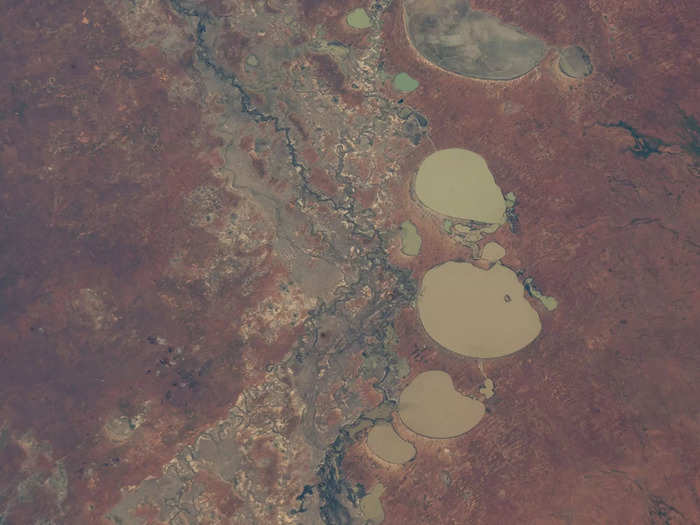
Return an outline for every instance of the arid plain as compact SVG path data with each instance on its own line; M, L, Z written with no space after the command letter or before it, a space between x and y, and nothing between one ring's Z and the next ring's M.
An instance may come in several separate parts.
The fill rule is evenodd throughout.
M587 1L401 1L280 0L20 2L5 3L0 31L0 523L269 524L690 524L700 522L700 127L698 5L691 2ZM480 217L447 215L422 201L418 175L429 155L451 148L474 152L487 164L496 206ZM452 297L451 314L425 324L420 309L430 297L424 277L447 263L476 275L507 275L509 291L487 311ZM458 320L464 307L465 331L442 339L440 319ZM465 289L489 298L493 287L464 284ZM518 307L528 322L509 324L510 307Z

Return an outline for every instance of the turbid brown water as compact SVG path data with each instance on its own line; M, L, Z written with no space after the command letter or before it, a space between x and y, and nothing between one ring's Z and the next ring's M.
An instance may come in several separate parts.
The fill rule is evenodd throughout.
M410 443L402 439L395 431L391 423L377 423L370 431L367 438L367 444L371 451L380 458L387 462L399 464L405 463L411 460L415 455L416 451L414 446Z
M524 288L513 271L500 264L496 264L488 270L482 270L468 263L448 262L430 269L424 276L417 303L420 320L430 337L449 350L469 357L490 358L504 356L520 350L536 338L541 329L540 317L524 297Z
M366 520L368 520L373 525L379 525L384 519L385 515L380 498L386 488L380 483L375 485L369 493L360 499L360 509Z
M449 438L459 436L474 427L481 419L485 412L485 407L481 402L462 395L454 389L451 377L444 371L433 370L419 374L403 391L400 397L399 412L401 419L406 426L416 433L433 438Z
M502 224L505 220L505 202L501 192L483 157L466 149L451 148L438 151L428 156L419 167L414 186L416 196L424 205L444 215L481 222Z
M510 80L526 74L540 62L546 53L546 47L543 41L501 21L492 15L472 10L467 0L406 0L404 14L411 43L427 60L442 68L467 77L495 80Z

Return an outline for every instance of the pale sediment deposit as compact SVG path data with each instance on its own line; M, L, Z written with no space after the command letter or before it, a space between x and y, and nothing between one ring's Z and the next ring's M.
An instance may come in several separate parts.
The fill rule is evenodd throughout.
M483 385L479 390L482 395L487 399L490 399L494 394L494 384L492 379L486 378Z
M534 68L545 57L546 49L544 41L513 26L505 24L495 16L471 9L468 0L407 0L404 4L406 25L411 43L427 60L444 69L468 77L492 80L509 80L522 76Z
M490 263L494 263L498 261L505 256L505 249L499 244L495 242L488 242L483 248L480 258Z
M392 84L394 88L398 91L403 92L411 92L418 88L419 82L406 73L402 72L395 76Z

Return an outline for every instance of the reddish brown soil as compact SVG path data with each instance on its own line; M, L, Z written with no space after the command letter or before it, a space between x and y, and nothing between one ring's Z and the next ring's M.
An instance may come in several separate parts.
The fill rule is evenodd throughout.
M274 344L241 343L237 335L240 313L275 284L274 273L282 270L267 253L267 274L252 278L253 293L244 295L239 284L253 275L243 262L252 254L228 254L241 262L241 273L224 273L215 286L209 281L223 258L215 238L204 230L190 224L185 196L204 183L217 189L223 205L235 210L237 197L210 173L220 161L198 155L218 144L202 122L198 107L170 101L166 89L182 71L147 49L138 54L127 46L108 10L101 3L55 3L42 9L28 2L11 2L0 21L2 75L0 81L0 353L0 411L5 442L0 448L0 492L13 491L26 477L36 477L27 490L26 504L14 506L6 518L10 524L33 523L33 517L72 517L65 523L94 523L119 497L119 488L155 473L189 438L226 412L243 386L242 356L252 354L260 365L279 360L296 336L291 332ZM145 409L147 419L123 445L106 439L103 426L119 416L134 418ZM60 508L43 484L59 459L70 481L66 502ZM49 468L39 469L15 443L29 434L50 458ZM188 270L175 272L172 261L179 256Z
M465 147L485 156L501 188L518 196L519 233L502 230L489 237L507 248L504 263L534 279L540 290L559 299L559 308L550 314L537 303L544 329L535 343L515 355L483 364L496 389L483 422L466 435L450 441L421 439L399 430L416 444L417 458L406 467L386 469L370 456L362 443L353 444L343 464L343 476L368 486L380 479L387 523L518 523L700 523L700 342L698 137L688 118L699 115L697 5L690 2L476 0L470 3L545 39L550 46L582 45L592 57L594 74L579 82L559 75L554 50L530 75L505 83L473 81L443 72L424 62L407 43L398 0L383 17L384 69L390 73L409 72L421 86L402 98L428 118L431 137L410 153L391 189L390 221L413 220L424 240L421 256L410 259L393 250L391 259L421 277L431 265L470 254L443 234L440 220L411 200L410 183L419 162L434 148ZM214 174L224 161L214 152L220 144L198 106L168 92L194 72L191 48L174 58L153 47L136 46L101 1L36 3L12 1L3 6L0 31L0 505L14 498L3 519L18 525L49 517L58 523L96 523L120 497L120 489L159 474L164 464L229 409L241 390L259 380L267 363L279 361L300 332L286 327L267 342L254 335L244 343L239 334L242 312L274 293L287 272L267 243L251 252L223 249L212 231L194 224L189 197L196 188L211 187L230 216L242 198ZM450 370L460 391L475 395L483 378L475 363L435 347L408 308L397 320L398 353L410 361L412 375L434 368ZM329 37L360 48L366 45L365 35L348 29L343 17L359 2L305 0L299 3L310 29L322 22ZM328 55L311 55L314 70L351 108L363 100ZM243 504L221 480L202 474L198 480L224 516L233 516ZM216 48L223 61L238 70L253 41L232 31ZM255 153L251 134L234 141L250 154L250 169L271 178L271 160ZM338 185L319 167L309 174L313 183L331 193ZM357 385L358 396L370 405L379 402L368 381ZM127 439L109 433L120 417L129 422ZM145 505L134 513L157 524L158 509ZM290 119L303 140L310 136L302 114ZM324 409L334 425L342 416L330 399ZM229 13L226 1L209 2L215 16ZM278 460L270 443L253 453ZM300 149L304 161L312 167L316 151ZM59 488L62 468L69 483L65 495ZM264 10L273 14L282 3L268 1ZM375 197L369 189L357 201L371 203ZM264 472L272 479L278 466L274 461ZM252 93L252 103L263 106L262 95ZM384 95L398 99L388 83Z
M510 357L484 362L485 373L496 383L496 396L487 402L488 414L476 428L456 440L439 441L416 438L417 459L406 468L383 471L359 444L345 461L352 478L371 483L379 479L387 488L383 500L387 524L420 523L490 523L700 523L700 412L700 380L698 268L700 252L698 160L683 116L698 115L697 32L692 29L700 13L689 5L615 2L595 6L575 1L502 3L477 0L471 3L546 39L550 45L580 44L589 51L596 71L582 82L560 76L553 51L535 71L516 81L504 83L468 80L436 69L422 60L408 44L401 17L401 2L394 3L384 25L387 67L408 72L422 84L404 99L428 118L435 148L464 147L484 155L503 190L517 193L520 234L503 229L489 238L506 246L505 264L534 278L539 287L559 300L559 308L550 314L537 304L543 323L542 335L526 349ZM473 362L437 348L421 328L413 311L405 311L399 323L400 353L411 360L412 375L434 368L452 371L458 389L474 395L483 379ZM411 201L408 183L427 150L405 164L406 180L397 183L398 209L413 208L409 216L423 236L423 254L410 261L396 252L395 261L410 265L419 277L436 262L470 255L466 249L445 243L440 221ZM630 150L636 144L629 131L599 125L623 121L642 134L660 138L666 145L645 157ZM397 210L396 223L407 216Z

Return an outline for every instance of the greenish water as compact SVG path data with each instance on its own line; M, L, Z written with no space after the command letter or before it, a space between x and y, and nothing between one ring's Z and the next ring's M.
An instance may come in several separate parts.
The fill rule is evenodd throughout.
M371 21L366 11L362 8L357 8L350 12L347 16L346 20L348 24L352 27L356 29L365 29L371 27Z
M402 243L401 250L405 255L412 256L416 256L420 251L422 241L421 237L418 233L417 229L413 223L409 221L404 221L401 225L401 241Z
M415 90L419 86L419 82L406 73L403 72L396 75L393 80L393 86L395 90L403 92L410 92Z
M535 286L532 278L528 278L523 282L531 296L539 300L545 308L549 311L555 310L558 306L558 301L553 297L542 294Z
M545 308L549 311L552 311L556 309L558 305L558 302L554 297L541 295L542 296L536 296L541 302Z

